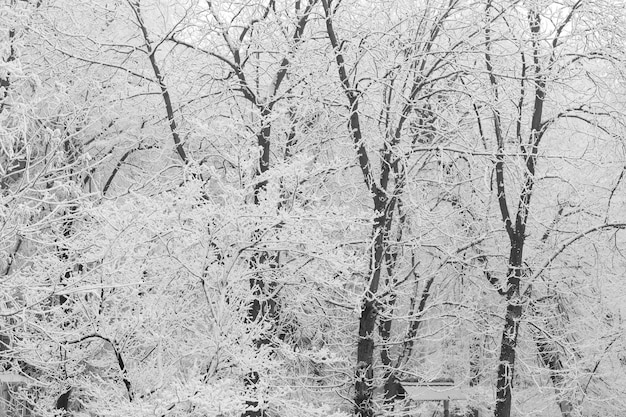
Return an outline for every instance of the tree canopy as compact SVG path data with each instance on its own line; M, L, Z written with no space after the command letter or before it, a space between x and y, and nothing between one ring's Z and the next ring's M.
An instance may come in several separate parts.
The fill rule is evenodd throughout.
M0 10L0 416L239 416L245 417L433 415L438 405L413 399L407 387L451 381L467 395L452 414L504 417L621 415L626 405L626 281L626 146L626 3L622 0L245 0L8 0Z

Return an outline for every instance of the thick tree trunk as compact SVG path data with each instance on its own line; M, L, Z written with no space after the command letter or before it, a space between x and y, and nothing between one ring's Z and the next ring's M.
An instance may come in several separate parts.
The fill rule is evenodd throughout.
M370 295L363 306L359 323L359 339L357 351L357 364L355 388L355 412L357 416L364 417L373 417L373 411L371 402L373 390L373 374L374 342L372 335L374 329L376 318L376 312L373 297Z
M370 263L370 284L369 289L364 298L359 321L359 337L357 349L357 365L355 373L355 415L362 417L372 417L374 413L372 403L374 374L373 370L374 360L374 331L378 315L378 307L375 295L378 291L382 271L385 243L387 231L385 227L384 206L384 199L379 195L375 195L375 208L379 210L380 215L375 221L373 229L373 236L374 242L372 259Z
M250 260L250 267L253 271L257 271L250 280L250 288L253 292L254 298L249 308L247 320L252 323L266 318L274 323L278 321L278 306L273 294L275 285L266 281L261 270L265 266L273 269L276 265L276 258L264 250ZM257 145L260 151L256 173L257 178L268 172L270 165L271 125L267 119L271 113L271 107L261 107L261 128L257 135ZM257 400L249 400L245 402L248 409L241 415L245 417L262 417L266 415L264 410ZM252 371L245 378L245 385L251 392L256 392L260 377L258 371ZM264 179L254 185L254 204L259 205L263 194L267 187L268 181ZM253 341L257 350L271 343L271 335L265 334Z
M497 389L496 396L497 400L495 413L495 417L510 417L512 401L512 388L516 355L516 350L519 325L519 321L522 311L522 307L517 303L517 299L513 299L507 305L505 321L502 335L501 348L497 377Z
M522 314L522 306L520 296L520 284L522 275L523 251L525 240L525 230L526 220L523 216L528 211L518 209L515 231L510 236L511 248L509 258L509 268L507 276L507 288L505 292L507 303L501 343L501 348L497 376L495 417L510 417L512 402L512 393L519 325ZM522 193L522 198L526 193ZM526 190L530 192L531 188Z

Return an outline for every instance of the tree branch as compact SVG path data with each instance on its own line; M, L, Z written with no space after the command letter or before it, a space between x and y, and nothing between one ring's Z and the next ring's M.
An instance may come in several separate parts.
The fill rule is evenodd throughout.
M332 20L333 12L330 5L329 0L322 0L325 17L326 31L330 41L335 56L335 60L338 68L339 77L344 93L348 99L350 112L349 123L350 134L357 152L359 163L366 186L370 192L376 197L379 193L379 188L376 183L373 176L369 157L363 141L359 115L359 93L352 89L346 70L345 62Z
M506 198L506 192L504 178L504 140L502 132L499 110L494 106L492 110L494 118L494 129L496 137L497 145L496 161L495 168L496 174L497 196L502 219L504 223L506 231L511 241L515 239L515 232L513 229L512 222ZM498 87L498 83L493 70L490 51L491 47L491 31L488 23L485 27L485 42L486 46L485 53L485 62L491 85L494 93L496 103L499 98ZM489 17L491 6L491 0L486 5L486 13Z
M174 142L176 151L184 164L186 165L190 162L187 156L178 132L171 98L158 64L156 60L155 51L152 46L152 42L150 41L148 31L142 17L139 2L134 3L130 0L126 0L134 14L143 36L145 46L148 52L148 56L156 79L161 91L173 141Z
M626 223L609 223L605 224L594 226L584 231L569 239L560 246L551 256L551 257L542 264L533 275L530 281L531 282L537 279L564 250L572 244L584 237L592 233L600 231L607 229L626 229Z

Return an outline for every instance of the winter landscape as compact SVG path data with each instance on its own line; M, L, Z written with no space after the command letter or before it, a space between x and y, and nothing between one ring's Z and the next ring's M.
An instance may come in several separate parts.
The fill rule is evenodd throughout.
M626 6L625 0L3 0L0 4L0 417L163 417L453 417L618 417L626 414Z

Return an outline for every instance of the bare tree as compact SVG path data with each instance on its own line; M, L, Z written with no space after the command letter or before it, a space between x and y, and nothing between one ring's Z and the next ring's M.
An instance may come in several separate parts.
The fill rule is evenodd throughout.
M495 415L499 417L511 416L512 392L519 339L520 325L525 316L525 308L532 296L532 273L536 277L542 272L535 272L525 253L528 249L528 226L538 179L538 165L542 148L551 131L558 131L560 123L572 119L595 125L599 117L609 114L600 109L601 103L591 107L584 102L559 103L555 87L580 58L571 42L575 38L573 26L586 11L581 0L566 6L555 6L559 11L558 19L551 21L549 31L542 25L549 8L532 3L527 4L525 28L519 35L509 24L510 19L517 18L515 9L509 10L497 27L511 29L505 36L494 37L494 24L488 22L484 27L484 62L494 104L489 107L496 150L494 154L495 187L500 214L510 250L505 278L488 277L507 302L499 358ZM557 392L561 392L565 383L562 376L563 365L558 352L551 347L541 334L537 340L537 348L543 365L550 369L551 379ZM508 53L503 44L512 41L524 46L510 54L518 57L515 65L507 68L502 55ZM488 18L502 11L502 5L488 0L485 4L485 12ZM573 405L560 395L559 406L564 417L572 414ZM594 82L583 75L582 79L572 76L572 83ZM518 85L516 94L511 82L504 79L507 72ZM519 175L507 177L507 170L516 169ZM508 133L509 129L504 123L513 124L512 134ZM478 120L481 135L485 123ZM506 114L511 107L517 115ZM594 53L582 59L595 59ZM602 227L621 227L619 223ZM514 213L510 208L512 203L517 206ZM507 104L508 99L514 103L512 107ZM600 128L602 135L608 130Z

